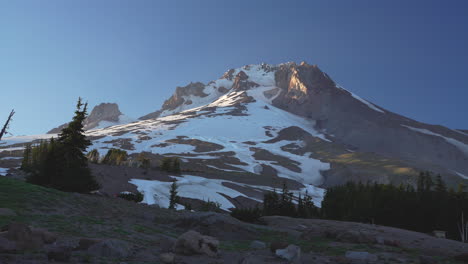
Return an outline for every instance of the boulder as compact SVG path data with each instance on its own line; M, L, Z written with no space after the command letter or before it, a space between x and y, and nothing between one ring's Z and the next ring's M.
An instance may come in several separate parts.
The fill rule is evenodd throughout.
M162 263L169 264L174 263L175 259L175 255L172 253L164 253L159 256L159 257Z
M468 263L468 253L464 253L462 254L456 255L454 258L454 260L462 262Z
M41 238L42 240L45 244L49 244L54 243L57 239L57 235L45 229L41 228L31 228L32 234L34 236Z
M98 243L103 241L101 239L85 238L80 238L78 244L78 246L74 249L77 250L87 250L92 246Z
M285 249L289 244L285 242L279 241L275 241L270 244L270 249L272 253L277 253L275 252L279 249Z
M294 245L290 245L283 249L277 249L275 253L277 256L288 261L289 263L296 264L300 264L301 262L301 250L299 246Z
M12 209L6 208L0 208L0 216L17 216L17 215Z
M28 225L21 223L12 223L8 226L8 230L6 234L6 238L12 241L16 242L16 248L19 250L37 250L42 248L44 243L41 236L34 234Z
M0 237L0 253L14 253L16 249L16 243L7 239L3 237Z
M249 247L251 248L249 249L264 249L266 248L266 244L265 243L261 241L256 240L251 242Z
M393 247L399 247L397 248L401 247L401 242L397 240L385 239L384 241L384 245L390 246Z
M352 263L364 263L377 261L378 259L376 255L367 252L351 251L347 251L345 255L346 258L352 261Z
M192 230L190 230L179 237L175 243L174 248L175 253L185 255L203 254L208 256L213 257L217 256L218 252L219 241L216 238L208 236L204 236L197 232Z
M93 245L88 248L87 252L92 255L100 257L117 258L124 258L128 257L131 253L131 249L130 245L126 242L120 240L110 239L108 240L104 240Z
M343 242L356 243L364 243L371 244L375 243L376 240L374 236L369 233L363 231L349 230L344 232L336 235L336 239Z
M70 261L72 249L69 247L63 246L59 246L53 248L48 251L47 256L49 261L68 262Z

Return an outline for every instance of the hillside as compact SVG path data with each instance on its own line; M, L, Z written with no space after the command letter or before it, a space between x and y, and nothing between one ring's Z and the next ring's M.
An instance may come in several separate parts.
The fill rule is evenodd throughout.
M375 260L368 263L419 263L420 259L424 261L437 261L420 263L454 263L453 256L467 251L466 245L455 241L435 238L424 234L379 226L335 221L294 219L283 217L262 217L262 226L243 223L226 215L204 212L173 211L126 201L122 199L79 194L65 193L2 177L0 181L0 191L2 195L0 207L12 209L17 215L13 216L0 215L0 227L10 223L23 222L37 228L44 228L56 235L57 239L54 245L46 245L37 250L19 254L6 253L1 251L3 244L0 243L0 263L47 263L47 252L60 248L61 252L71 252L71 263L159 263L161 255L171 251L177 238L188 230L195 230L205 235L213 236L220 241L218 254L216 256L175 254L176 263L285 263L280 258L276 257L267 248L256 248L250 244L255 240L263 242L268 247L275 242L298 245L301 249L301 259L303 263L348 263L353 260L349 256L349 251L370 252L369 258ZM95 243L112 240L114 246L107 250L98 252L77 248L80 240ZM356 233L336 237L336 234L346 234L347 230L354 230ZM116 248L115 245L125 245Z

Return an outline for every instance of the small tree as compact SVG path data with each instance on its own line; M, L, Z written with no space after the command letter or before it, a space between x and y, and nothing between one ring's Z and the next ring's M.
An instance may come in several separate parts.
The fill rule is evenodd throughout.
M173 158L172 171L172 172L176 173L180 173L181 169L180 166L180 162L179 158L175 157Z
M99 163L100 159L100 157L99 153L97 149L93 149L93 150L89 152L86 156L87 157L89 162L94 163Z
M118 165L118 166L122 165L125 161L127 161L128 154L127 153L125 150L123 150L112 148L113 149L109 149L102 161L103 164L114 165Z
M160 162L160 166L161 170L169 172L171 169L171 158L169 157L164 157Z
M170 193L170 198L169 209L176 209L176 204L179 203L180 198L178 195L178 188L177 181L174 181L171 186Z

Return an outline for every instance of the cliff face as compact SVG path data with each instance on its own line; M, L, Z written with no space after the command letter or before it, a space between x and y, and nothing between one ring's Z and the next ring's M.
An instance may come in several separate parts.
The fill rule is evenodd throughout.
M441 166L468 175L468 136L453 130L440 126L426 124L415 121L391 112L364 100L339 86L316 66L301 63L300 65L293 64L283 65L279 67L275 74L276 85L281 89L281 94L273 100L273 105L295 114L312 119L317 121L316 128L332 136L334 141L348 145L358 151L373 152L414 162L422 166L428 167Z

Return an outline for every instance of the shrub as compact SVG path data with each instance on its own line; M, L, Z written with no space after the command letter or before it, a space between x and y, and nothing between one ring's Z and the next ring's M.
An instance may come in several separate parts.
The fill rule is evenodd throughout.
M144 196L142 192L137 191L136 193L128 192L122 192L117 195L118 198L121 198L129 201L133 201L137 203L143 201Z
M102 162L103 164L114 165L122 165L127 159L127 152L123 150L112 148L113 149L109 149Z
M99 163L100 159L100 157L99 153L97 149L93 149L93 150L89 152L86 156L87 157L89 162L94 163Z
M180 162L179 158L175 157L164 157L161 161L160 168L161 170L169 172L180 173L181 169L180 168Z
M202 204L200 208L200 211L204 211L206 212L208 211L217 212L221 211L221 204L218 202L216 202L208 200L209 201L202 201Z
M236 208L231 211L231 216L241 221L253 223L258 221L258 220L262 215L262 210L257 207L253 208Z

